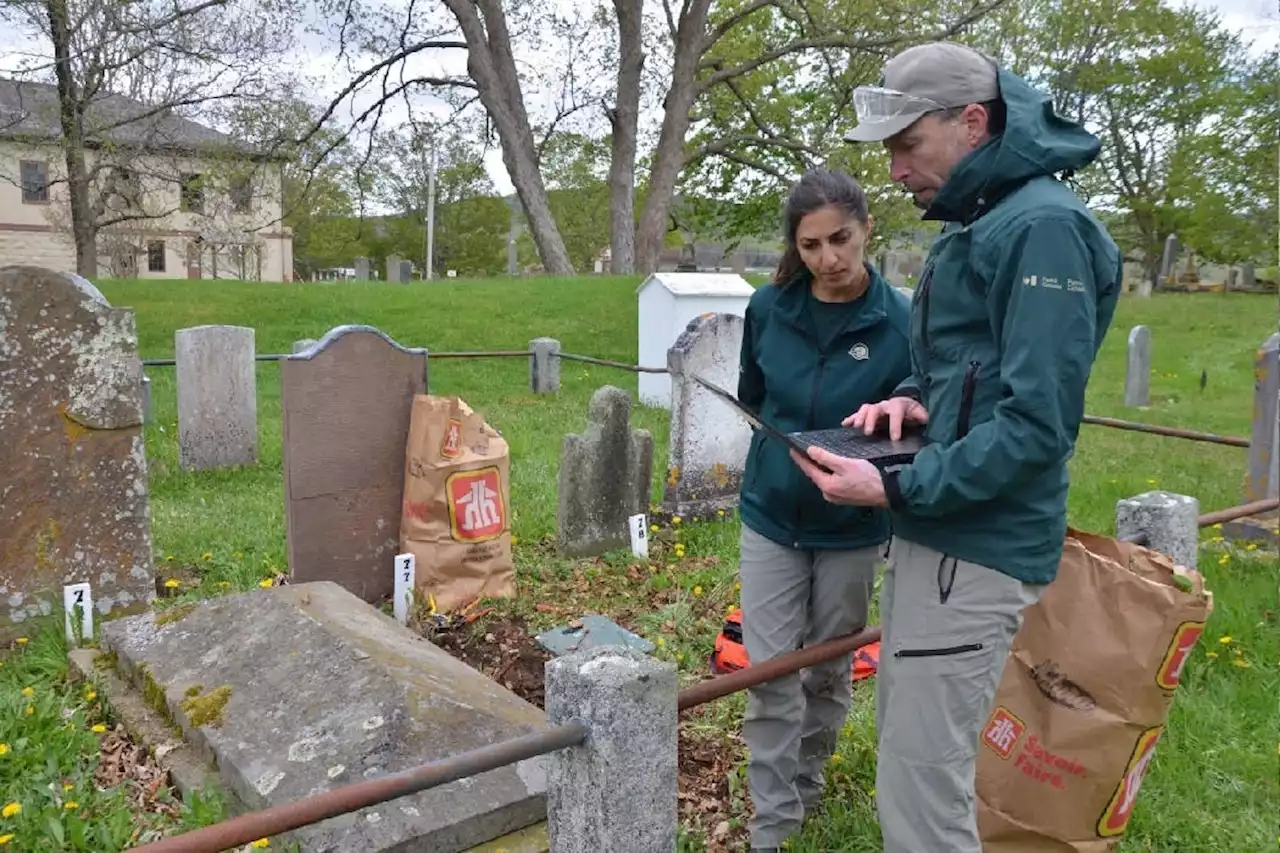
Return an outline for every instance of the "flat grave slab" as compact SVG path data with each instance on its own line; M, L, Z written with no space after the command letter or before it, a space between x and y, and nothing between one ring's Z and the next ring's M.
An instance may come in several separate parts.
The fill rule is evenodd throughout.
M353 782L379 777L550 727L543 712L412 632L336 583L324 581L259 590L113 621L102 626L102 650L115 655L118 670L167 714L247 809L267 808ZM457 853L546 820L545 758L535 758L374 806L289 833L305 853L438 851Z

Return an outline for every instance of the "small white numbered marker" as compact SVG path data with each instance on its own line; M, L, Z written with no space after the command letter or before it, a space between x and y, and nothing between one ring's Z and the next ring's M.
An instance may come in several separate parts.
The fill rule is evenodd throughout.
M635 556L642 558L648 558L648 542L647 517L644 513L630 516L629 523L632 551Z
M414 554L406 553L395 556L395 569L394 598L393 605L395 618L403 625L407 624L409 608L414 587L416 562Z
M64 606L66 635L69 644L75 645L77 641L74 624L79 623L81 640L93 638L93 611L91 589L88 581L64 586Z

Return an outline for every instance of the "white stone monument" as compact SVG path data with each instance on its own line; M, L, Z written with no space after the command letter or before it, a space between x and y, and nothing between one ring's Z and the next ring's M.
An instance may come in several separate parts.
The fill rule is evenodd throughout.
M754 288L741 276L731 273L685 273L659 272L649 276L638 289L638 349L639 363L644 366L664 366L667 362L667 353L694 318L710 313L730 314L743 317ZM671 409L671 380L667 374L640 373L637 393L642 404Z

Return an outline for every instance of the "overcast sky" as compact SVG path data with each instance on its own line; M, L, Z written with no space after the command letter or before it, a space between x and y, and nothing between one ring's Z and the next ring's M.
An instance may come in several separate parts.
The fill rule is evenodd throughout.
M1280 15L1276 10L1276 0L1180 0L1184 3L1218 11L1224 26L1239 33L1246 43L1251 43L1256 52L1280 45ZM297 68L325 82L314 95L316 100L326 99L350 79L350 72L344 64L335 64L336 50L326 54L314 49L321 46L316 38L299 39ZM47 55L47 48L24 40L16 32L0 32L0 73L13 70L35 51ZM443 59L438 53L413 62L408 70L413 73L436 75L461 74L465 72L465 51L449 51ZM513 190L501 158L501 152L495 149L486 156L487 170L497 191L504 194ZM386 119L393 123L403 121L406 114L403 104L399 103L387 110ZM546 56L524 55L516 58L533 65L548 61ZM573 0L553 0L565 12L573 7ZM641 119L657 123L661 116L647 115ZM370 98L360 98L367 105Z

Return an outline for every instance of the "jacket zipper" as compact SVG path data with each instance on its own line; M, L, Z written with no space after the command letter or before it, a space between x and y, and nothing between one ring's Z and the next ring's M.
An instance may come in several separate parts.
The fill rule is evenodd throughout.
M896 658L932 657L952 655L981 650L985 647L980 643L974 643L947 647L928 649L901 649L894 652Z
M975 360L971 360L965 373L963 383L962 392L957 421L956 441L960 440L968 433L970 426L971 413L976 384L977 374L981 367L981 363Z

